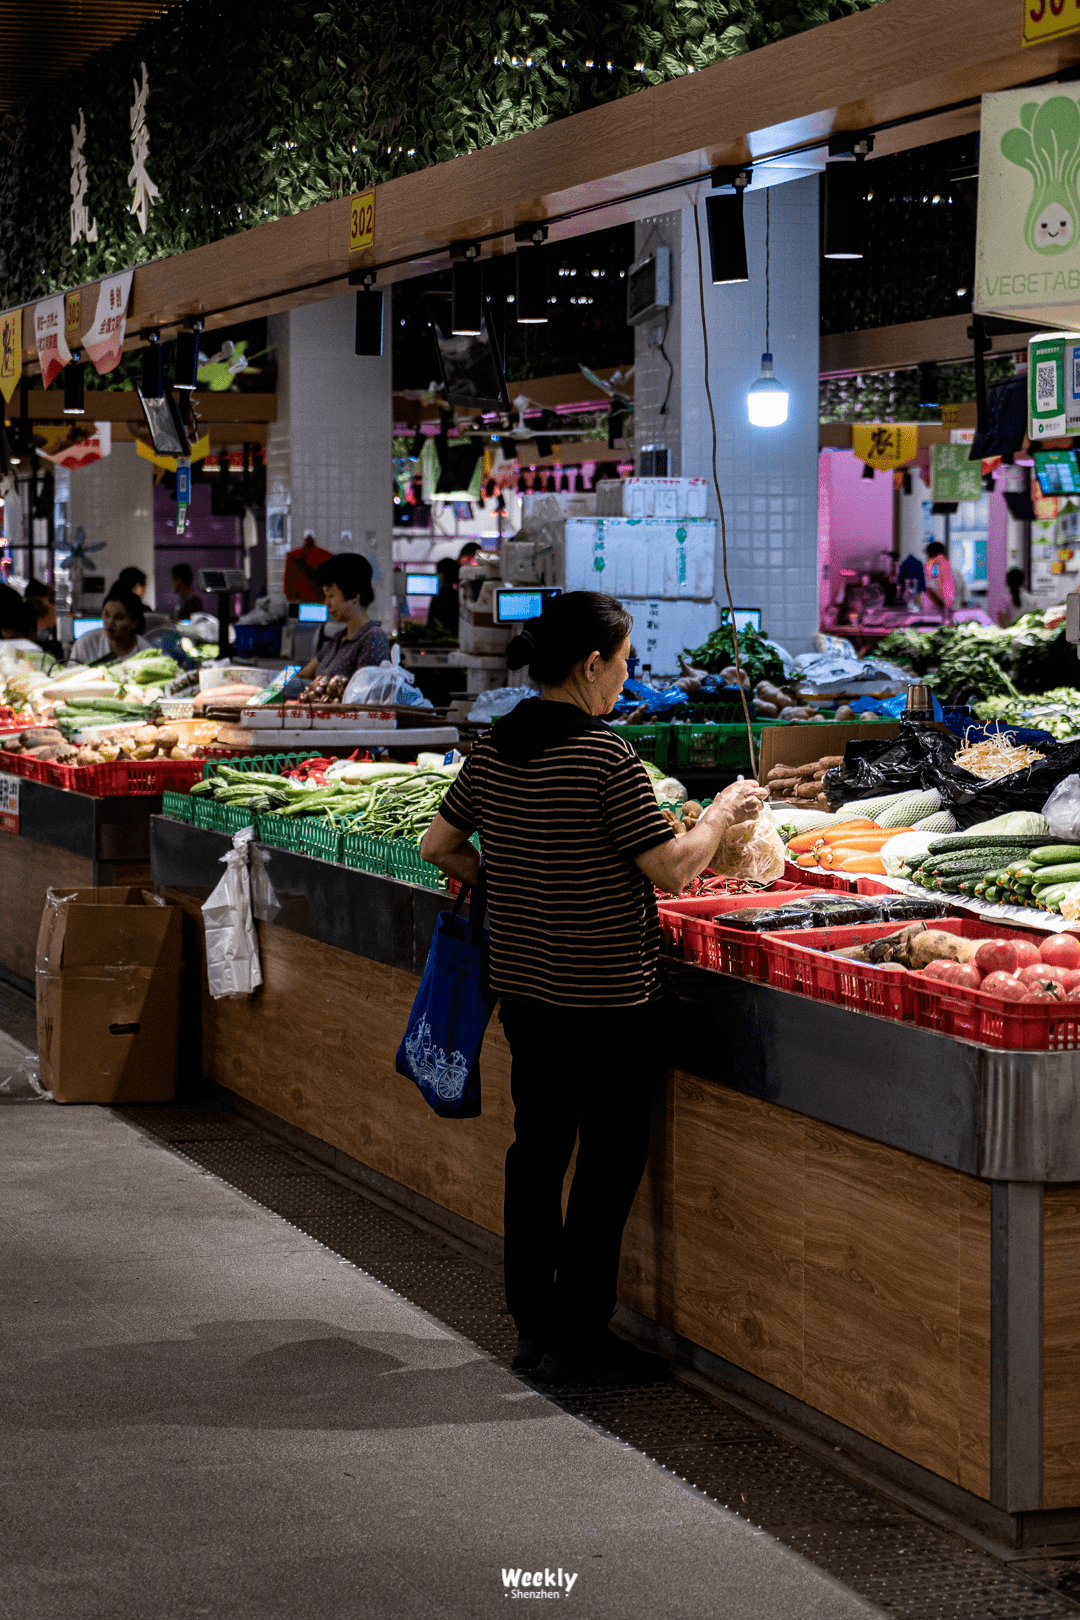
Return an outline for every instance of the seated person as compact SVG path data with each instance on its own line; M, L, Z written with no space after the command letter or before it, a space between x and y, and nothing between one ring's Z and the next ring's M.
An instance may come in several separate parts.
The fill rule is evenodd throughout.
M193 571L188 564L182 562L173 566L171 572L172 588L178 600L173 615L174 620L187 620L195 613L202 611L203 604L201 596L193 592Z
M98 664L122 659L150 646L144 635L145 617L141 601L131 592L114 586L106 598L103 608L103 628L85 633L74 642L71 659L84 664Z
M444 558L437 563L436 569L440 583L439 591L429 604L427 620L428 625L439 626L456 636L458 632L459 616L459 601L457 588L459 573L459 564L451 558Z
M320 564L315 571L315 581L321 588L330 618L344 627L337 637L328 641L300 672L300 680L309 681L318 676L344 676L347 681L359 668L378 665L390 659L390 646L380 622L370 619L367 609L374 600L371 565L366 558L355 553L343 552Z

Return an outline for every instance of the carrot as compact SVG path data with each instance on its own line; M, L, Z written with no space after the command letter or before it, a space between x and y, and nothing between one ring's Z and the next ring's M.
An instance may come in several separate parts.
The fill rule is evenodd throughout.
M867 818L839 826L826 828L824 832L819 835L825 843L832 844L843 841L846 836L855 835L864 835L881 830L876 823Z
M863 873L870 873L884 875L886 871L884 863L878 854L860 853L836 862L836 869L848 874Z
M807 853L813 850L818 843L823 841L832 841L834 836L856 827L873 828L877 825L868 818L859 818L855 821L815 830L799 835L788 842L788 848L798 853Z
M856 852L876 852L886 843L890 841L891 833L883 833L878 835L866 834L858 834L850 835L843 840L835 842L829 846L834 852L841 849Z
M812 853L804 853L797 856L795 864L801 868L813 867L818 864L816 855Z

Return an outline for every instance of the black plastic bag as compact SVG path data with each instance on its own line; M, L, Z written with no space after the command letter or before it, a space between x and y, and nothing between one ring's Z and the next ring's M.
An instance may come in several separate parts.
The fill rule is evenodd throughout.
M1080 740L1060 744L1051 742L1038 745L1047 758L1026 769L993 781L982 783L968 778L969 786L945 802L962 829L1013 811L1032 811L1040 814L1053 789L1067 776L1080 769Z
M960 792L965 783L970 786L974 779L950 763L961 743L954 733L906 726L898 737L886 740L851 741L847 745L843 765L831 768L824 776L823 789L831 810L849 801L898 793L936 788L946 794L941 782L956 779L955 791Z

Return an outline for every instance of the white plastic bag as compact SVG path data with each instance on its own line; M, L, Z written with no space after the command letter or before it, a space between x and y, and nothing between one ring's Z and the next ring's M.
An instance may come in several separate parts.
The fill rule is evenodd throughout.
M417 689L414 673L400 666L400 648L396 645L392 650L391 659L376 666L366 666L357 670L348 682L342 699L343 703L358 704L370 707L387 707L393 705L405 705L432 708L431 702Z
M1080 839L1080 776L1074 773L1058 783L1042 808L1042 813L1047 822L1052 835L1076 842Z
M468 715L468 720L472 723L486 724L509 713L524 699L536 697L535 688L528 686L494 688L480 693Z
M205 924L209 991L214 999L243 997L252 993L263 982L252 908L249 869L249 851L254 829L248 826L233 837L233 849L221 858L226 873L202 907Z
M771 812L763 807L752 822L742 822L730 827L721 839L711 864L714 871L725 876L768 884L782 876L785 864L785 850Z

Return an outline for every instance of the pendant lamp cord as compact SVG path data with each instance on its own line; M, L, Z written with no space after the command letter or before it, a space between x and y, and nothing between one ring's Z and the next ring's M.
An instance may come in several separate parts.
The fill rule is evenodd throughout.
M756 778L758 767L749 707L745 688L742 681L742 669L734 603L728 573L728 555L725 512L718 479L717 460L717 421L710 383L710 365L705 303L705 287L698 205L695 201L694 212L704 364L704 381L712 434L712 479L720 516L722 551L722 569L729 610L734 660L748 739L751 774Z
M770 335L770 202L771 188L766 187L766 237L765 284L766 299L765 306L765 346L766 352L771 354Z

